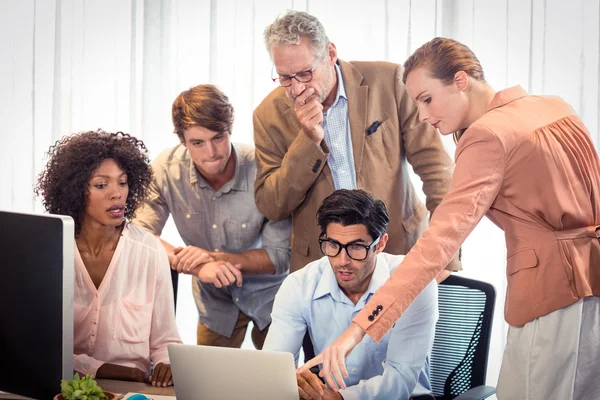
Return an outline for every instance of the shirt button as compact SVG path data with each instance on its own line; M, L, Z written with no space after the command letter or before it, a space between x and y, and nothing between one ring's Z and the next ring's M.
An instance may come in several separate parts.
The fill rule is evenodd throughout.
M186 219L190 219L191 217L191 215L190 214L186 214Z
M215 252L219 252L219 249L217 248L214 249Z
M248 226L245 224L246 223L242 224L242 228L246 228Z
M235 300L235 302L239 302L239 298L236 297Z
M356 371L355 367L354 369L353 367L351 370L352 373L355 373Z
M212 200L215 201L216 199L216 197L213 197Z
M216 223L215 225L214 223L212 226L213 229L216 229L217 227Z

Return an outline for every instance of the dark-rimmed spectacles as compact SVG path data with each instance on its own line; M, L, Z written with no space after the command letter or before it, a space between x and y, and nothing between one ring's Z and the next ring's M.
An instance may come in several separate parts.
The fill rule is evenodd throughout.
M299 83L307 83L311 81L313 77L313 71L317 68L323 57L319 57L310 69L298 73L293 75L278 75L275 70L275 66L273 66L272 71L272 80L279 85L283 87L288 87L292 85L292 79L296 79Z
M337 241L332 239L321 238L318 240L322 254L331 257L336 257L344 248L349 258L358 261L362 261L366 259L371 248L377 245L380 240L381 236L380 236L370 244L366 245L354 242L351 242L344 245Z

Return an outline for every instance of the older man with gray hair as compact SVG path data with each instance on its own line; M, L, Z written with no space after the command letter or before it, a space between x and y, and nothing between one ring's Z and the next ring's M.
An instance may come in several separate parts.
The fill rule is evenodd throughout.
M426 228L428 209L431 214L448 191L453 163L444 149L440 137L432 126L419 121L416 106L410 99L402 82L402 70L400 65L387 62L346 62L338 59L336 47L328 38L322 25L317 18L305 12L289 11L266 28L264 34L266 47L273 61L272 78L278 85L255 110L253 120L258 172L255 187L256 206L268 219L277 220L292 216L292 234L291 273L320 257L318 229L315 216L320 203L336 189L364 189L388 204L390 219L388 251L393 254L406 254ZM420 201L410 180L408 162L422 180L427 208ZM456 256L447 270L462 269Z

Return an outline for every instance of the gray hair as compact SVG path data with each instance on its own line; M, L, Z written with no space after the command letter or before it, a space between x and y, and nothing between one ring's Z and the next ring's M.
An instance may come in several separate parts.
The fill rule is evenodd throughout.
M264 35L265 45L270 55L272 45L295 45L299 44L302 37L306 37L309 41L309 45L316 56L322 56L326 54L329 41L324 28L320 21L315 17L305 12L290 10L284 15L279 17L270 25L265 28Z

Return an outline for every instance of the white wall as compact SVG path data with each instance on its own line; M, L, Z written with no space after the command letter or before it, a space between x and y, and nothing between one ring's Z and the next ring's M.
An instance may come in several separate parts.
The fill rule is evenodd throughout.
M367 5L363 0L154 0L2 0L0 11L0 120L4 125L0 133L0 210L43 211L31 192L36 176L45 162L43 154L54 141L67 133L98 128L127 131L144 140L154 157L161 149L177 143L170 121L170 104L178 92L200 83L216 83L229 95L237 113L233 136L238 142L252 143L251 111L274 86L270 79L271 63L262 41L262 29L288 7L308 11L321 19L342 60L364 59L388 60L400 63L419 46L436 35L451 36L471 46L482 62L488 81L497 89L519 84L533 94L557 94L570 102L586 123L598 147L600 118L599 107L600 0L436 0L370 0ZM463 248L465 274L494 284L499 291L488 375L488 382L495 385L507 326L502 321L505 254L502 232L485 219L469 238ZM195 343L196 312L191 297L189 278L181 280L178 322L184 341ZM175 242L180 242L171 224L165 235ZM451 155L455 145L446 140Z

